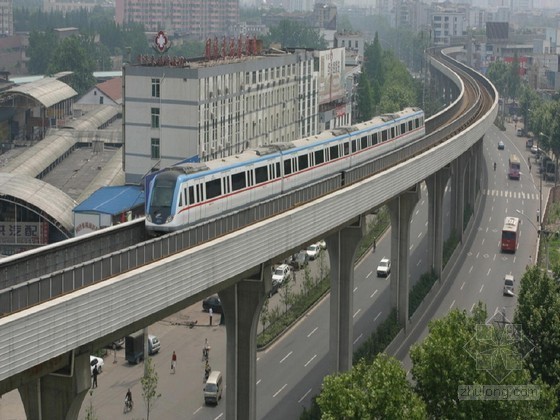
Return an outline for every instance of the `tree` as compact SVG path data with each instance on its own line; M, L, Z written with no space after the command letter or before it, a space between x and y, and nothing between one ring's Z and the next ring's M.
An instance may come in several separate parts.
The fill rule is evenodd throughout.
M486 310L479 304L470 316L464 311L454 310L444 318L430 322L430 331L428 337L420 344L414 345L410 353L413 364L412 372L416 385L415 389L425 402L429 416L435 418L518 418L521 412L525 418L552 418L556 404L556 398L550 387L540 382L535 383L540 389L540 397L537 401L503 400L464 400L459 398L459 385L521 385L531 384L531 377L529 371L523 367L522 356L514 343L521 338L517 330L507 323L506 317L499 317L500 323L486 322Z
M379 354L370 365L362 360L349 371L339 374L329 375L324 378L321 394L316 399L322 414L321 418L325 420L352 419L393 419L397 418L416 419L426 419L426 406L413 391L406 378L405 373L398 361L383 354Z
M323 50L327 48L328 44L322 35L315 29L293 21L287 20L282 20L277 26L272 28L269 35L263 38L265 45L269 45L272 43L280 43L283 47L302 48L310 48L319 50Z
M383 64L383 51L380 44L378 35L376 32L373 44L367 44L364 53L364 69L371 84L377 83L381 86L383 86L385 79L385 74Z
M535 266L526 272L521 279L518 295L518 303L514 318L515 322L521 325L523 332L530 340L520 347L520 351L527 354L526 363L534 379L540 377L547 383L551 385L558 385L560 381L560 362L557 357L560 352L560 289L557 281L540 270Z
M507 99L508 96L508 84L507 80L508 70L508 66L505 62L501 61L496 61L491 63L487 71L487 76L494 85L498 91L500 95Z
M374 109L373 94L372 89L366 74L362 72L359 79L357 90L357 119L359 122L364 121L371 119L374 113Z
M149 420L151 411L155 402L161 395L157 390L158 379L158 375L155 369L152 358L148 357L145 361L145 375L141 378L142 392L142 396L144 400L146 407L147 420Z
M95 63L92 58L91 52L93 49L84 37L70 36L59 43L50 61L48 71L52 74L63 71L73 71L71 78L70 85L81 95L88 91L95 83L95 79L92 74L95 68Z
M509 73L507 77L508 92L511 97L515 99L517 96L520 88L521 82L519 71L520 70L519 66L519 62L517 52L514 55L513 60L509 68Z
M49 63L58 45L58 39L52 30L44 32L33 31L30 35L29 40L29 46L27 50L27 55L30 57L27 66L29 73L38 75L47 73Z
M541 136L541 142L545 149L553 152L555 160L556 175L558 172L558 162L560 154L560 100L554 100L556 101L548 102L538 110L543 113L537 119L537 126L541 128L545 136ZM559 178L555 175L555 187Z

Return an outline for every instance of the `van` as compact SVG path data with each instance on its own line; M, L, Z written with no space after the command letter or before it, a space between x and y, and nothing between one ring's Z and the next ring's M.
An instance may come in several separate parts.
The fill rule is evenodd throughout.
M204 396L205 404L213 403L217 405L222 396L222 375L220 371L211 371L204 388Z
M153 335L148 335L148 351L150 355L152 355L158 353L160 349L161 345L161 344L157 336Z
M523 135L523 130L520 128L518 128L516 134L517 132L517 136L519 137L522 137Z
M142 329L126 337L125 338L125 357L128 362L132 364L136 364L140 361L144 359L144 334ZM152 355L159 352L161 344L157 336L149 334L148 337L148 353Z

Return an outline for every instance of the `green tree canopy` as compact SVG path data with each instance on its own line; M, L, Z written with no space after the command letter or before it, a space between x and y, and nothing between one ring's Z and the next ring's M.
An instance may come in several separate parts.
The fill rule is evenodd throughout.
M508 97L508 64L502 61L496 61L491 63L487 71L487 76L494 85L498 91L500 95L506 98Z
M322 50L327 48L328 44L322 35L320 35L318 30L315 29L290 20L282 20L277 26L272 28L269 35L264 38L264 44L269 46L273 43L280 43L282 47L305 48L314 48L312 49Z
M58 39L56 35L52 30L50 30L43 32L35 31L31 32L29 39L29 46L27 50L27 55L30 57L27 66L29 73L38 75L47 73L49 63L58 45Z
M550 387L540 382L536 383L541 391L540 397L537 401L503 400L466 400L459 398L459 385L524 385L532 383L529 371L523 368L522 357L514 343L517 338L516 330L512 328L504 328L508 320L499 317L501 322L486 322L487 312L479 305L470 317L465 311L453 310L444 318L430 322L430 331L428 337L420 344L414 346L411 351L411 358L413 362L412 374L416 382L416 390L426 404L428 413L431 418L467 419L500 418L552 418L556 404L556 398Z
M373 117L374 109L374 102L372 89L366 75L363 71L360 75L358 84L357 89L357 114L356 119L361 122L362 121L367 121Z
M48 71L51 74L63 71L72 71L73 73L70 84L81 96L95 84L95 80L93 73L95 66L91 53L94 49L90 43L83 37L72 36L65 39L58 44L49 64Z
M317 398L317 402L321 410L323 420L329 420L358 419L362 420L373 419L426 419L426 410L424 404L414 392L408 382L404 371L398 361L380 353L370 365L362 360L357 364L350 371L325 377L323 383L322 392Z
M558 385L560 381L560 361L558 357L560 353L560 289L557 281L552 278L535 266L526 272L521 280L517 307L514 320L516 324L520 324L525 335L529 338L530 342L523 343L521 351L527 354L526 363L534 378L541 378L550 385Z

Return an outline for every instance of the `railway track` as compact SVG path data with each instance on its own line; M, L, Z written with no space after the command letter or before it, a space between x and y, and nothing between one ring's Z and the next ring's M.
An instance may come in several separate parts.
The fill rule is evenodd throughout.
M433 128L427 136L389 155L379 158L351 170L344 177L340 174L288 194L214 220L157 238L146 240L142 219L124 226L122 232L116 227L113 232L103 232L75 242L67 249L64 243L47 247L0 263L0 313L6 315L71 292L180 252L278 214L372 176L418 155L448 140L461 131L466 129L489 111L494 101L493 90L487 81L465 66L439 52L434 57L457 73L463 82L464 89L459 99L444 112L438 114L436 123L432 123ZM119 235L119 241L114 241L112 235ZM60 254L66 258L61 263Z

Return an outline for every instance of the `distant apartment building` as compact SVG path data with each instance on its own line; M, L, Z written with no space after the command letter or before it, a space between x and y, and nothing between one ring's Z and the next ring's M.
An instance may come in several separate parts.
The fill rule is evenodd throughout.
M13 17L13 0L0 0L0 36L11 36L14 34Z
M205 39L211 36L218 36L230 33L230 29L239 23L239 0L115 0L115 21L120 25L133 22L143 24L147 32L155 32L163 30L169 33L176 33L185 34L194 38Z
M96 0L71 1L51 0L43 0L43 6L42 8L44 12L60 12L64 15L69 12L82 10L83 9L90 11L96 6L100 5L100 2Z
M236 154L250 147L255 147L277 142L285 142L315 134L318 130L318 72L315 67L317 59L312 51L300 50L284 51L272 50L251 55L239 55L213 59L182 60L175 58L165 59L159 63L148 60L124 67L123 121L125 178L127 183L138 183L150 172L185 160L205 161ZM324 86L323 95L339 94ZM220 45L209 49L220 53L226 49Z
M430 23L432 30L433 43L436 45L450 45L453 38L464 37L467 33L467 25L468 21L467 16L467 10L462 7L445 7L433 4L430 13Z

